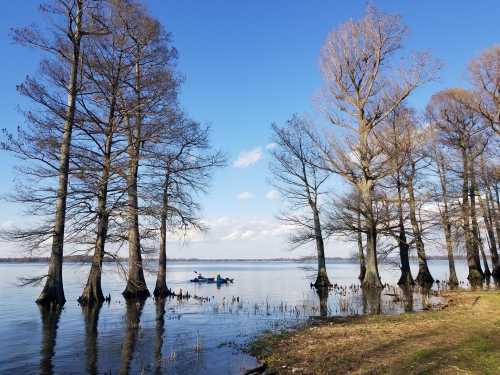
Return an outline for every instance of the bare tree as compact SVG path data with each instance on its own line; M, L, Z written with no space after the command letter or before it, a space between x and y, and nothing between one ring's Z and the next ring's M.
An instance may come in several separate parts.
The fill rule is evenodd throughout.
M476 96L475 100L471 103L474 109L478 111L488 122L496 134L500 136L500 45L495 45L484 51L480 56L471 61L469 65L469 70L470 80L474 87Z
M128 32L127 36L133 44L130 63L134 66L134 70L128 82L128 89L121 94L125 133L128 140L128 163L126 175L128 200L127 205L128 239L129 252L127 286L123 292L124 298L144 298L150 295L145 282L142 260L139 224L139 198L138 181L140 162L144 145L148 142L157 142L162 133L162 128L168 124L168 119L177 109L177 89L179 81L173 73L172 68L176 58L176 50L169 46L169 35L165 33L158 21L154 19L139 5L125 3L118 16Z
M123 110L120 106L120 93L126 89L126 79L132 71L132 66L129 62L132 44L126 36L127 32L117 16L120 4L111 2L107 10L109 14L106 21L109 32L105 37L88 41L87 52L84 58L83 75L86 91L93 94L82 97L80 105L82 109L82 121L81 132L82 144L75 142L74 149L75 158L79 158L76 176L83 186L79 189L92 197L84 196L90 206L90 198L96 202L94 222L98 220L94 230L94 252L92 264L86 286L78 301L82 304L91 304L103 302L104 298L101 286L102 265L105 254L105 246L109 237L110 221L124 203L125 188L121 177L126 155L126 143L123 135ZM121 240L121 232L115 236ZM121 230L121 224L117 227Z
M367 237L366 256L366 269L363 285L367 287L382 287L377 265L377 234L374 211L374 190L378 180L384 176L387 171L371 139L374 131L416 88L434 78L439 65L430 62L428 54L417 54L412 57L413 64L408 67L394 68L391 62L402 47L402 41L406 33L406 28L402 23L400 17L381 13L372 7L368 7L365 17L357 21L348 21L329 34L321 51L320 62L325 84L324 98L326 103L328 116L332 124L346 129L351 136L350 140L346 136L346 147L342 148L332 143L332 148L325 150L330 170L341 175L359 191L362 209L366 216Z
M408 182L406 177L412 155L415 151L413 139L416 133L414 124L415 120L413 112L407 108L402 107L397 109L390 114L387 119L382 130L378 136L382 148L388 159L392 173L385 178L389 181L385 184L384 188L389 189L393 188L396 192L396 202L398 222L398 232L396 238L399 248L401 276L398 282L398 285L410 286L415 284L411 272L409 258L410 245L405 224L407 217L405 206L406 200L406 186Z
M167 257L166 253L167 235L177 230L186 232L190 230L204 230L205 228L199 217L200 206L197 197L202 193L206 193L214 168L221 167L225 164L225 158L223 154L212 150L209 141L209 129L191 120L180 114L175 119L173 124L167 128L161 142L145 150L145 164L148 170L144 172L146 176L150 173L150 181L145 183L149 192L147 200L153 204L149 210L151 214L160 224L159 232L160 238L158 267L156 284L153 295L157 298L164 298L170 294L166 281L166 265Z
M318 265L318 271L314 286L319 289L331 286L326 269L323 229L321 222L321 198L325 193L325 183L329 176L328 172L318 167L321 157L315 146L307 134L305 120L297 116L293 116L284 127L272 125L273 135L272 141L277 145L271 152L272 158L270 165L270 170L273 176L272 184L280 193L288 205L288 210L279 217L284 222L293 226L296 231L290 241L299 246L314 240L316 246Z
M449 203L449 183L447 174L447 170L449 169L448 163L442 152L439 150L437 145L434 145L433 150L433 155L435 162L440 184L440 202L438 202L438 206L440 214L441 222L444 231L449 267L449 277L448 281L450 286L454 287L458 286L458 278L456 272L453 249L452 228L451 217Z
M462 215L462 226L464 234L469 272L468 280L473 286L481 283L483 279L483 273L480 262L477 238L478 234L471 215L475 212L475 200L471 200L475 195L471 186L471 171L475 158L480 155L486 144L486 139L483 133L485 129L479 117L471 107L474 97L470 92L462 89L450 89L436 94L432 97L427 109L427 113L433 124L438 130L438 139L442 145L457 153L457 157L461 163L461 168L458 172L462 180L462 199L461 203Z
M72 136L77 108L77 99L82 89L80 77L82 54L82 40L89 35L95 36L106 32L100 20L99 2L92 0L59 0L41 6L41 10L54 21L51 29L53 37L45 37L45 33L33 27L13 29L14 40L20 44L39 49L49 56L41 62L39 78L28 77L24 83L18 87L19 92L33 101L38 110L26 112L26 119L30 126L20 129L16 138L9 134L8 141L3 142L3 148L13 152L22 160L35 160L41 168L29 168L26 172L27 177L40 174L43 178L57 180L55 190L45 187L45 195L39 199L29 199L27 195L18 194L18 200L46 207L53 204L54 219L42 227L17 233L17 239L34 241L36 248L48 240L52 241L48 273L44 287L37 300L39 304L64 304L65 300L62 276L63 250L66 220ZM44 134L49 136L47 140L43 139Z

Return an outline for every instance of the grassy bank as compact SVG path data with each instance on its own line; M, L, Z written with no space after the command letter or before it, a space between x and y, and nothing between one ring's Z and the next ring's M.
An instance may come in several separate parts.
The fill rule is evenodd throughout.
M447 304L443 309L395 316L371 316L327 321L307 326L298 330L277 335L264 335L252 345L251 352L269 365L269 373L288 374L466 374L500 374L500 293L492 291L470 292L446 292Z

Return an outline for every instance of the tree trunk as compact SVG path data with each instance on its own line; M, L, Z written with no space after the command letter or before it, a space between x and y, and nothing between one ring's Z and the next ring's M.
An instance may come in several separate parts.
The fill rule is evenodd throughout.
M129 131L129 145L128 149L129 157L129 161L127 179L128 207L128 238L129 250L128 273L127 285L122 294L126 299L135 298L147 298L150 294L146 284L144 276L140 242L138 209L138 194L137 183L141 141L142 116L140 107L141 101L140 93L141 89L140 85L141 79L139 64L137 62L136 67L136 84L137 104L134 131Z
M469 271L468 279L472 287L474 287L482 284L483 278L482 272L480 271L480 267L477 262L479 258L474 249L472 241L472 233L470 227L470 221L469 190L469 156L467 151L465 148L462 150L463 166L462 202L462 214L464 235L467 255L467 260Z
M156 298L164 298L172 294L167 287L166 280L166 243L167 227L166 220L167 222L168 202L168 183L166 183L163 194L163 204L161 216L160 221L161 221L160 232L160 240L159 259L156 284L153 294Z
M357 232L357 237L358 249L360 268L360 272L358 278L361 282L362 280L363 282L366 271L365 257L364 253L362 236L361 219L361 214L358 206L358 210L357 217L358 217L357 224L358 229Z
M367 234L366 268L365 275L362 284L364 288L382 288L383 286L380 279L378 268L377 254L376 250L377 232L374 223L368 223Z
M419 271L417 276L416 281L419 285L423 287L427 287L433 284L434 280L428 268L427 260L424 245L420 228L417 220L416 213L416 204L414 192L413 182L413 178L415 170L415 166L412 166L412 176L408 180L407 188L408 192L409 203L410 213L410 220L414 236L417 253L419 267Z
M318 266L318 271L316 280L314 286L318 289L323 288L327 288L331 286L327 273L326 269L326 265L324 247L324 242L322 234L321 224L318 210L314 204L313 210L314 222L315 239L316 243Z
M103 150L103 157L102 164L103 168L100 183L99 183L97 216L98 221L94 255L91 268L86 286L82 294L78 300L81 305L99 303L104 302L104 297L101 286L102 266L105 250L105 244L107 237L109 218L109 213L107 207L107 201L109 181L111 172L111 160L114 134L115 130L115 118L118 90L121 68L121 57L119 58L117 73L114 78L112 89L112 94L105 133L105 142Z
M440 180L441 189L442 193L443 205L443 210L440 212L441 216L441 221L443 226L446 244L448 258L449 268L449 278L448 282L451 287L455 287L459 285L455 266L452 242L451 227L448 205L448 197L446 176L445 167L443 160L442 155L437 155L437 167Z
M78 300L81 305L99 303L104 302L104 297L101 285L102 265L105 252L105 244L108 230L109 214L107 207L107 199L109 179L111 168L111 151L113 135L113 130L111 124L106 140L104 149L103 168L98 196L98 206L97 215L98 221L95 248L92 264L86 286L82 294ZM110 114L110 120L113 122L114 108Z
M370 167L370 161L368 153L369 148L368 143L368 138L369 128L365 121L362 120L359 125L359 144L360 160L363 171L361 179L357 184L361 199L362 208L364 212L366 220L367 242L366 255L366 266L365 275L362 284L364 288L382 288L378 267L377 250L377 236L376 219L373 210L373 200L374 182L371 178Z
M398 172L397 182L398 198L398 205L399 227L399 233L398 244L400 253L401 271L401 276L398 282L398 285L410 286L414 285L414 281L411 272L410 264L409 259L409 246L407 241L405 228L404 224L403 209L403 204L401 190L401 185Z
M500 206L497 201L496 205L496 209L495 206L495 202L492 194L490 188L488 188L488 193L486 202L488 210L492 225L492 227L494 223L495 228L497 244L497 246L500 246ZM498 190L496 191L497 195L497 199L498 201Z
M474 166L474 160L470 160L469 164L470 170L470 187L469 191L470 205L470 212L472 227L472 246L476 255L476 262L478 266L478 271L480 272L483 279L486 276L481 267L481 263L480 258L482 252L484 253L481 236L477 219L476 208L476 197L477 187ZM489 268L486 262L485 267Z
M491 211L489 208L488 195L486 191L486 203L482 200L481 196L478 196L479 203L481 208L486 229L487 233L489 246L492 260L492 264L493 268L492 275L497 282L500 281L500 261L498 253L496 239L494 234L492 222Z
M474 239L477 244L480 253L483 260L484 268L483 278L489 279L491 276L491 272L488 264L486 255L484 250L484 246L477 218L475 199L476 197L477 188L474 171L471 166L471 186L470 190L471 206L471 212L473 228L473 233ZM480 261L477 263L480 264Z
M77 0L77 12L75 28L72 43L73 51L71 71L69 79L66 115L61 144L60 149L60 158L58 186L56 201L55 217L49 266L46 282L43 289L36 302L43 305L54 303L62 306L66 301L64 293L62 274L63 256L64 236L69 168L70 153L72 133L74 122L78 81L78 74L80 62L80 53L81 27L83 7L83 0Z

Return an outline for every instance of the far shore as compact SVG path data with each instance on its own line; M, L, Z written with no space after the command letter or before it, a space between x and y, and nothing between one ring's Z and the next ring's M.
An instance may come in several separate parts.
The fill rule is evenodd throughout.
M195 263L210 262L315 262L317 261L315 257L297 257L295 258L229 258L225 259L221 258L217 259L197 258L176 258L168 259L168 262L191 262ZM0 263L48 263L50 257L4 257L0 259ZM92 256L79 255L64 256L64 262L71 263L92 263ZM326 262L332 262L345 263L358 262L358 258L336 257L327 257ZM123 257L115 258L109 257L105 257L103 261L107 263L117 262L127 262L129 258ZM427 260L447 260L447 256L430 256ZM388 258L379 260L380 263L392 263L398 261L395 259ZM158 258L145 258L144 262L157 262ZM465 260L465 257L455 256L455 260ZM410 260L417 260L417 257L410 257Z

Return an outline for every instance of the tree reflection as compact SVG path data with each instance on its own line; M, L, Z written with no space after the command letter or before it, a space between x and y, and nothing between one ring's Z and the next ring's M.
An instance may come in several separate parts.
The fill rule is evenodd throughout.
M84 314L85 328L85 340L86 362L86 367L87 373L93 375L98 373L98 352L97 347L98 325L99 315L102 305L103 304L94 304L90 305L86 305L82 306L82 313Z
M382 306L381 299L383 288L363 288L362 291L363 309L363 313L372 315L381 314L382 312Z
M414 310L414 302L413 295L414 291L413 287L409 286L401 285L400 288L402 292L402 300L405 313L406 312L413 312Z
M55 352L56 338L59 321L62 309L58 305L52 304L47 305L38 305L40 310L42 325L42 338L40 356L41 354L40 367L40 375L49 375L53 374L53 365L52 360L54 356Z
M164 337L165 329L165 305L166 301L165 298L160 298L156 300L156 324L155 329L156 333L155 342L155 373L159 375L162 374L162 349Z
M320 309L319 308L320 313L320 317L327 317L328 315L328 305L329 289L327 288L317 288L316 290L318 295L320 304L319 303Z
M137 338L140 326L140 319L145 302L143 299L139 300L129 300L126 302L125 331L122 348L120 369L119 374L129 374L131 361L132 361L135 350Z

